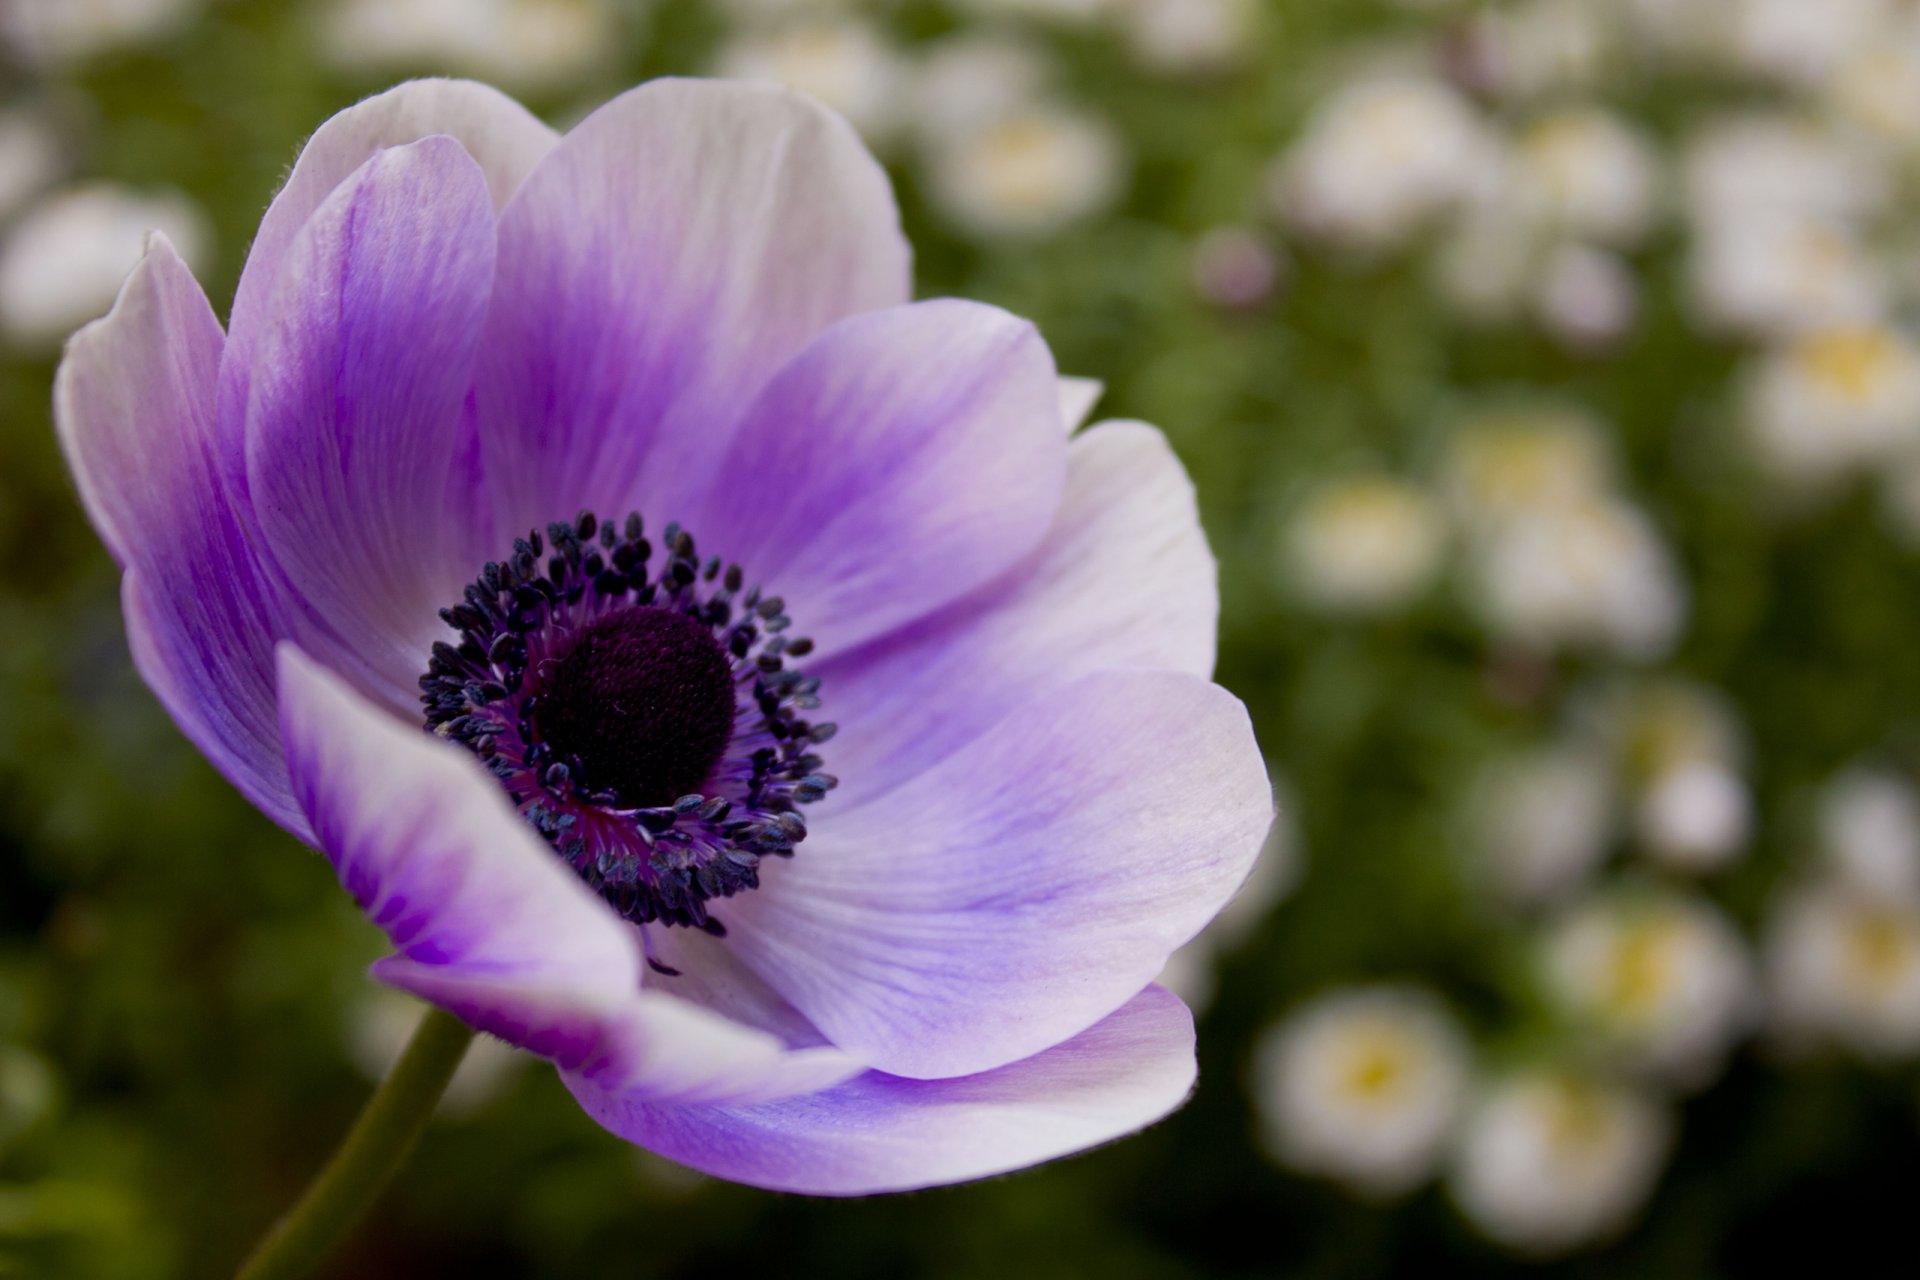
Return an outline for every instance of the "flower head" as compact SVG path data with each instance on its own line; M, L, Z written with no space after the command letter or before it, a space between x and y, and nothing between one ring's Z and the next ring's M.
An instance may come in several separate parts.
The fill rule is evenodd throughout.
M909 301L909 257L885 178L842 120L781 89L663 80L622 95L561 138L492 89L444 80L407 84L333 117L310 141L257 233L225 332L170 244L156 236L110 315L75 337L55 388L59 426L89 512L122 565L128 634L140 671L189 737L267 814L330 858L349 892L396 946L376 975L556 1064L586 1111L614 1132L705 1172L767 1186L839 1195L934 1184L1020 1167L1134 1130L1179 1104L1194 1074L1190 1015L1151 980L1245 879L1272 812L1267 777L1240 704L1209 682L1216 609L1213 569L1184 475L1155 430L1114 422L1072 436L1064 389L1033 327L986 305Z

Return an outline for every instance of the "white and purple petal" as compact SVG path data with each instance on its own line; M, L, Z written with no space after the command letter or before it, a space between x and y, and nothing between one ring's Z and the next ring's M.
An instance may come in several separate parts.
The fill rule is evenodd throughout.
M1151 987L1078 1036L997 1070L954 1079L916 1080L868 1072L820 1093L752 1106L662 1105L570 1075L566 1081L590 1116L615 1133L699 1171L752 1185L807 1194L845 1196L907 1190L991 1176L1086 1149L1150 1125L1180 1105L1191 1089L1195 1071L1192 1017L1176 997Z
M1095 673L1025 704L935 769L857 809L817 818L799 857L764 868L761 888L728 903L729 941L749 965L836 1044L880 1070L913 1078L965 1075L1017 1061L1076 1034L1115 1010L1159 973L1169 956L1215 916L1246 878L1272 818L1271 788L1243 706L1227 692L1193 675L1169 671L1114 670Z

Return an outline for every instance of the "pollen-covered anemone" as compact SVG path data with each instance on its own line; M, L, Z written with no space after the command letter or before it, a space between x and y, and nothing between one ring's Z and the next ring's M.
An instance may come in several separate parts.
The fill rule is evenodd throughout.
M324 855L394 949L376 976L554 1063L587 1113L616 1134L711 1174L768 1187L847 1195L966 1180L1080 1150L1150 1123L1181 1103L1195 1074L1191 1015L1152 980L1244 881L1272 813L1266 774L1241 705L1210 681L1217 607L1214 571L1184 473L1152 427L1111 421L1075 433L1092 397L1057 374L1033 327L990 306L910 300L909 254L885 177L843 122L802 98L766 87L660 80L620 96L560 138L498 92L467 82L407 83L333 117L310 140L256 233L225 330L167 241L155 235L110 315L74 337L56 383L56 420L86 507L118 561L134 662L188 737L264 812Z

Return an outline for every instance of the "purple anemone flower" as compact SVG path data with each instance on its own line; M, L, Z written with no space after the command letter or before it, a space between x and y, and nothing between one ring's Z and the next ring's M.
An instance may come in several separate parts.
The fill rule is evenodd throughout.
M471 82L407 83L332 117L311 139L261 223L224 330L180 258L156 235L109 316L75 335L55 386L58 426L87 510L121 565L129 643L140 672L186 734L257 807L322 853L395 949L375 975L555 1064L585 1111L617 1135L710 1174L767 1187L836 1195L922 1187L1014 1169L1132 1132L1179 1105L1195 1074L1191 1015L1154 977L1242 884L1272 815L1268 781L1242 705L1209 680L1217 630L1215 572L1183 470L1154 428L1118 421L1074 432L1088 405L1029 324L987 305L910 299L910 260L886 177L842 120L772 88L660 80L624 94L559 137L510 99Z

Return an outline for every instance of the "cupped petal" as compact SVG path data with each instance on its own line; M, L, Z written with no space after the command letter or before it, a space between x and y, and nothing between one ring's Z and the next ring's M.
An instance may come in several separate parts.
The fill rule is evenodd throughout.
M1082 433L1069 446L1065 493L1053 523L1036 551L984 589L858 650L808 666L824 683L824 716L840 728L824 755L842 784L830 802L837 811L852 808L925 772L988 730L1013 709L1086 673L1116 667L1164 668L1209 677L1216 647L1218 600L1216 567L1200 524L1192 485L1161 433L1143 423L1105 422Z
M214 450L215 381L225 339L201 288L165 238L155 234L108 315L72 337L53 388L56 427L84 504L110 550L128 570L122 587L130 647L141 674L186 735L247 798L288 830L304 838L306 823L288 787L277 730L272 650L279 621L272 592L222 490Z
M1095 673L1020 707L940 767L850 812L810 814L812 831L791 862L765 866L761 888L727 903L728 941L753 968L836 1044L881 1071L920 1079L971 1074L1025 1058L1096 1023L1156 977L1173 951L1200 931L1245 880L1272 818L1271 788L1243 706L1227 692L1192 675L1163 671L1117 670Z
M751 577L786 602L800 629L826 652L838 651L924 614L997 575L1038 543L1058 507L1065 476L1066 442L1059 428L1056 377L1048 348L1030 323L983 304L941 299L850 317L827 330L769 383L748 411L723 459L718 482L702 494L667 496L707 550L741 563Z
M770 1189L840 1196L907 1190L980 1178L1025 1167L1113 1140L1153 1123L1179 1106L1190 1092L1195 1074L1193 1020L1176 996L1151 987L1072 1040L997 1070L955 1079L913 1080L869 1072L823 1092L758 1106L675 1106L652 1103L569 1075L566 1083L593 1119L622 1137L705 1173Z
M496 234L485 173L458 143L444 135L380 151L333 189L288 248L260 342L247 411L247 464L253 511L289 593L331 638L330 652L351 655L366 684L398 711L417 703L417 679L432 641L445 633L436 610L454 602L487 553L468 530L480 495L457 492L458 440L493 278Z
M336 188L378 151L442 134L456 139L482 169L493 208L501 208L559 137L513 99L488 86L462 80L430 79L407 82L341 111L324 123L306 143L285 183L262 219L237 288L229 324L231 338L220 378L219 411L223 465L235 493L247 492L243 425L257 352L269 324L267 313L288 253L305 225Z
M648 495L663 501L708 484L741 410L757 389L827 324L854 313L904 302L910 293L910 259L886 176L844 121L803 97L769 86L659 79L618 97L573 128L501 214L500 281L478 388L483 455L509 530L541 525L587 506L616 517ZM647 509L656 522L675 517Z
M379 979L442 1006L473 1025L626 1095L653 1099L743 1103L809 1092L838 1083L861 1068L792 1014L795 1044L763 1026L769 997L737 993L723 971L677 994L643 989L639 935L608 908L524 825L498 786L471 756L383 713L290 644L279 649L282 718L289 770L317 841L355 901L399 951L374 966Z

